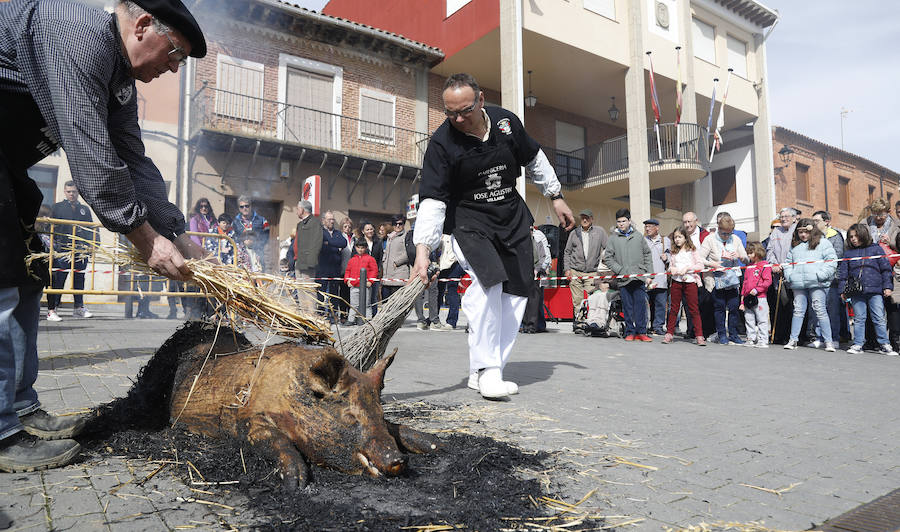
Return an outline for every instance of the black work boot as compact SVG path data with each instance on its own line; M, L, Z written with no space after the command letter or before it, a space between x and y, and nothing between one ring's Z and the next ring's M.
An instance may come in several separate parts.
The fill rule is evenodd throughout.
M71 438L78 435L84 428L86 421L86 417L81 415L63 416L52 416L42 409L39 409L31 413L21 417L19 419L27 432L43 440L57 440Z
M0 471L13 473L34 471L64 466L72 462L78 454L81 448L79 443L70 439L51 441L41 440L25 431L21 431L0 441Z

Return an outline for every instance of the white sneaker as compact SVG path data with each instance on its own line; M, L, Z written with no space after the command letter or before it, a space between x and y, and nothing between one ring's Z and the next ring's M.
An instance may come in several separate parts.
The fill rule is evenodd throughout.
M61 316L60 318L55 310L49 310L47 314L47 320L50 321L54 322L58 322L62 321Z
M469 388L480 392L479 383L479 372L472 372L469 376L467 386ZM507 390L509 395L513 395L518 393L518 388L517 384L510 381L502 381L506 384Z
M897 356L898 354L899 353L895 352L890 344L885 344L880 347L880 348L879 352L884 355L893 356Z
M783 346L784 349L788 349L792 350L797 349L797 341L795 340L789 340L789 342Z
M821 341L817 340L813 340L815 341L810 342L805 346L807 347L817 349L821 347L823 345Z
M759 343L755 345L755 347L760 348L768 348L771 346L767 343Z
M94 314L88 310L84 307L79 307L74 310L73 316L83 318L91 318Z
M828 352L834 352L836 351L835 347L833 343L825 343L825 351Z
M854 344L849 348L847 349L847 353L850 354L858 354L862 352L863 350L862 346Z
M453 330L453 327L448 324L440 322L434 322L430 324L430 330L437 331L446 331Z

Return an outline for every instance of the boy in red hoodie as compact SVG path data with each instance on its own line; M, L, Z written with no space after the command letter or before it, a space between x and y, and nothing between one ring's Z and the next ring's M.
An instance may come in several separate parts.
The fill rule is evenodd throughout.
M365 267L367 276L366 287L372 287L373 282L377 280L378 272L378 267L374 259L368 252L368 245L365 238L359 238L354 243L356 254L349 259L344 277L346 285L350 287L350 308L348 320L353 320L359 305L360 297L360 270ZM366 317L370 319L373 299L373 295L370 290L368 293L366 309ZM361 324L361 319L356 317L357 324Z
M742 300L740 307L744 312L747 334L747 341L744 345L750 347L769 348L769 308L766 298L766 293L772 282L772 273L768 263L765 259L767 250L758 242L749 242L746 250L752 264L747 267L741 292Z

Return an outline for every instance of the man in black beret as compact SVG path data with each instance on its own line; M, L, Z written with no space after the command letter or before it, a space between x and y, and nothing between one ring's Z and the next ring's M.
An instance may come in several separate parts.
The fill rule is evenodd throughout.
M184 235L185 220L179 209L168 201L164 182L158 168L144 153L137 113L136 79L146 83L166 72L176 72L188 56L203 57L207 48L199 25L179 0L120 0L112 14L67 0L15 0L0 3L0 228L0 307L0 471L18 472L57 467L72 461L80 449L72 438L84 424L77 416L55 417L42 410L33 386L37 376L37 335L42 287L47 284L47 268L27 269L25 256L40 249L40 239L34 236L34 223L43 195L25 170L61 147L66 155L77 189L106 228L127 236L154 270L174 280L185 280L190 274L184 257L200 257L205 254Z

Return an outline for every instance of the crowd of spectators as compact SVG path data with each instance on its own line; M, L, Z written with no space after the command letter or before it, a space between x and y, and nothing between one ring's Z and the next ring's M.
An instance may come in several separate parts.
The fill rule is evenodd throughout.
M681 224L666 237L660 236L660 221L653 219L645 220L642 238L633 227L628 209L619 210L608 241L592 240L592 212L581 211L581 227L569 234L564 259L569 277L638 275L634 277L596 279L590 284L581 279L571 281L576 332L605 337L615 332L612 326L621 323L621 335L627 341L653 341L652 335L661 335L663 343L672 343L679 334L701 346L711 343L767 348L774 343L793 350L802 345L832 351L841 348L852 354L868 350L896 356L900 331L900 271L896 265L900 248L900 201L893 206L896 217L891 216L891 205L879 198L868 206L858 222L844 229L833 227L830 213L820 210L805 218L798 209L786 207L770 225L771 233L760 242L747 240L747 234L737 229L730 213L719 212L715 225L708 230L701 227L694 212L685 212ZM686 331L679 331L682 312L686 313ZM591 294L583 304L583 290Z

